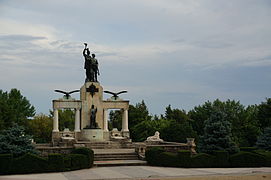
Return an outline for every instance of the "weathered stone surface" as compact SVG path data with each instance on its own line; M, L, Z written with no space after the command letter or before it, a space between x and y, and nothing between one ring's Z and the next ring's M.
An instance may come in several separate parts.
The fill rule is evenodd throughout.
M84 129L80 132L82 132L82 140L89 141L104 141L103 134L103 130L101 129Z
M81 120L81 129L85 128L86 126L90 125L90 110L92 105L94 105L95 108L97 108L96 118L96 122L98 125L98 127L102 128L104 127L103 116L103 89L98 82L87 82L81 87L80 92L80 100L82 101ZM91 85L94 85L95 87L97 92L91 93L89 89Z

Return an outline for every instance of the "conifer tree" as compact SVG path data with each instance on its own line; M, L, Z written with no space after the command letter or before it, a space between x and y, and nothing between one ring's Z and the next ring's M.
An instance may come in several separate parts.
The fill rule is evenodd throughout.
M15 157L18 156L22 155L26 153L36 153L36 152L33 145L31 143L31 136L24 134L24 129L23 127L16 124L13 124L13 127L10 128L6 130L3 130L0 135L0 154L13 154Z
M271 127L266 127L268 128L265 128L263 133L259 136L257 142L256 141L256 146L260 149L264 149L270 151L271 151Z
M221 111L222 110L216 109L211 115L209 119L205 121L204 132L203 136L200 137L199 147L198 147L200 152L212 153L213 151L220 150L224 150L232 153L238 151L237 147L232 140L231 135L231 124L230 122L226 120L226 114Z

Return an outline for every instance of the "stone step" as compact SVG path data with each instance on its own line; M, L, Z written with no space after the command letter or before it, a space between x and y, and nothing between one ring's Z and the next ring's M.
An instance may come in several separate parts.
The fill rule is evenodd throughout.
M136 156L132 156L134 157L101 157L97 158L99 157L96 158L95 156L94 161L104 161L119 160L138 160L138 157Z
M112 160L108 161L94 161L94 165L95 167L110 166L134 166L147 165L147 162L146 161L138 160Z
M100 156L95 155L94 157L94 161L98 161L113 160L138 160L138 156L136 154L130 155L124 155L126 154L120 155L111 155L105 154L107 155L98 155Z
M127 157L125 156L129 157L133 156L137 156L137 154L135 153L113 153L111 154L94 154L96 158L97 157L120 157L124 156Z
M103 161L120 160L138 160L138 157L136 153L135 154L135 149L93 149L94 153L94 160L97 161Z
M124 154L131 153L135 153L135 149L125 148L121 148L123 149L92 149L94 152L94 154L119 154L123 153L121 154L126 153Z

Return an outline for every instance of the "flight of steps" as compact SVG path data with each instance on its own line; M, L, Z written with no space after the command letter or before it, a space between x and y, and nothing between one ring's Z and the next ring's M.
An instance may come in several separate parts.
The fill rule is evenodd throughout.
M129 148L127 149L135 148L134 144L130 142L116 142L112 141L96 142L83 141L79 141L74 145L79 147L82 146L87 147L93 149L124 149L122 148L126 149Z
M93 149L94 151L94 166L122 166L127 165L125 166L131 165L129 166L136 165L146 165L146 162L138 159L138 157L135 151L135 149Z

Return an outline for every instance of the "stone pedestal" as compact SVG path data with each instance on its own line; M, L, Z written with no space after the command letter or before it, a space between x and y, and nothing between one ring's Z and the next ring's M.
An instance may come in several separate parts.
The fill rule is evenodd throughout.
M82 140L87 141L104 141L104 136L103 138L104 131L101 129L83 129L82 131L81 129Z
M103 89L98 82L87 82L81 87L80 92L80 100L82 101L81 120L81 129L85 128L86 126L90 125L90 110L92 105L94 105L94 108L97 108L96 119L96 124L97 122L99 128L103 128L104 127L103 108Z

